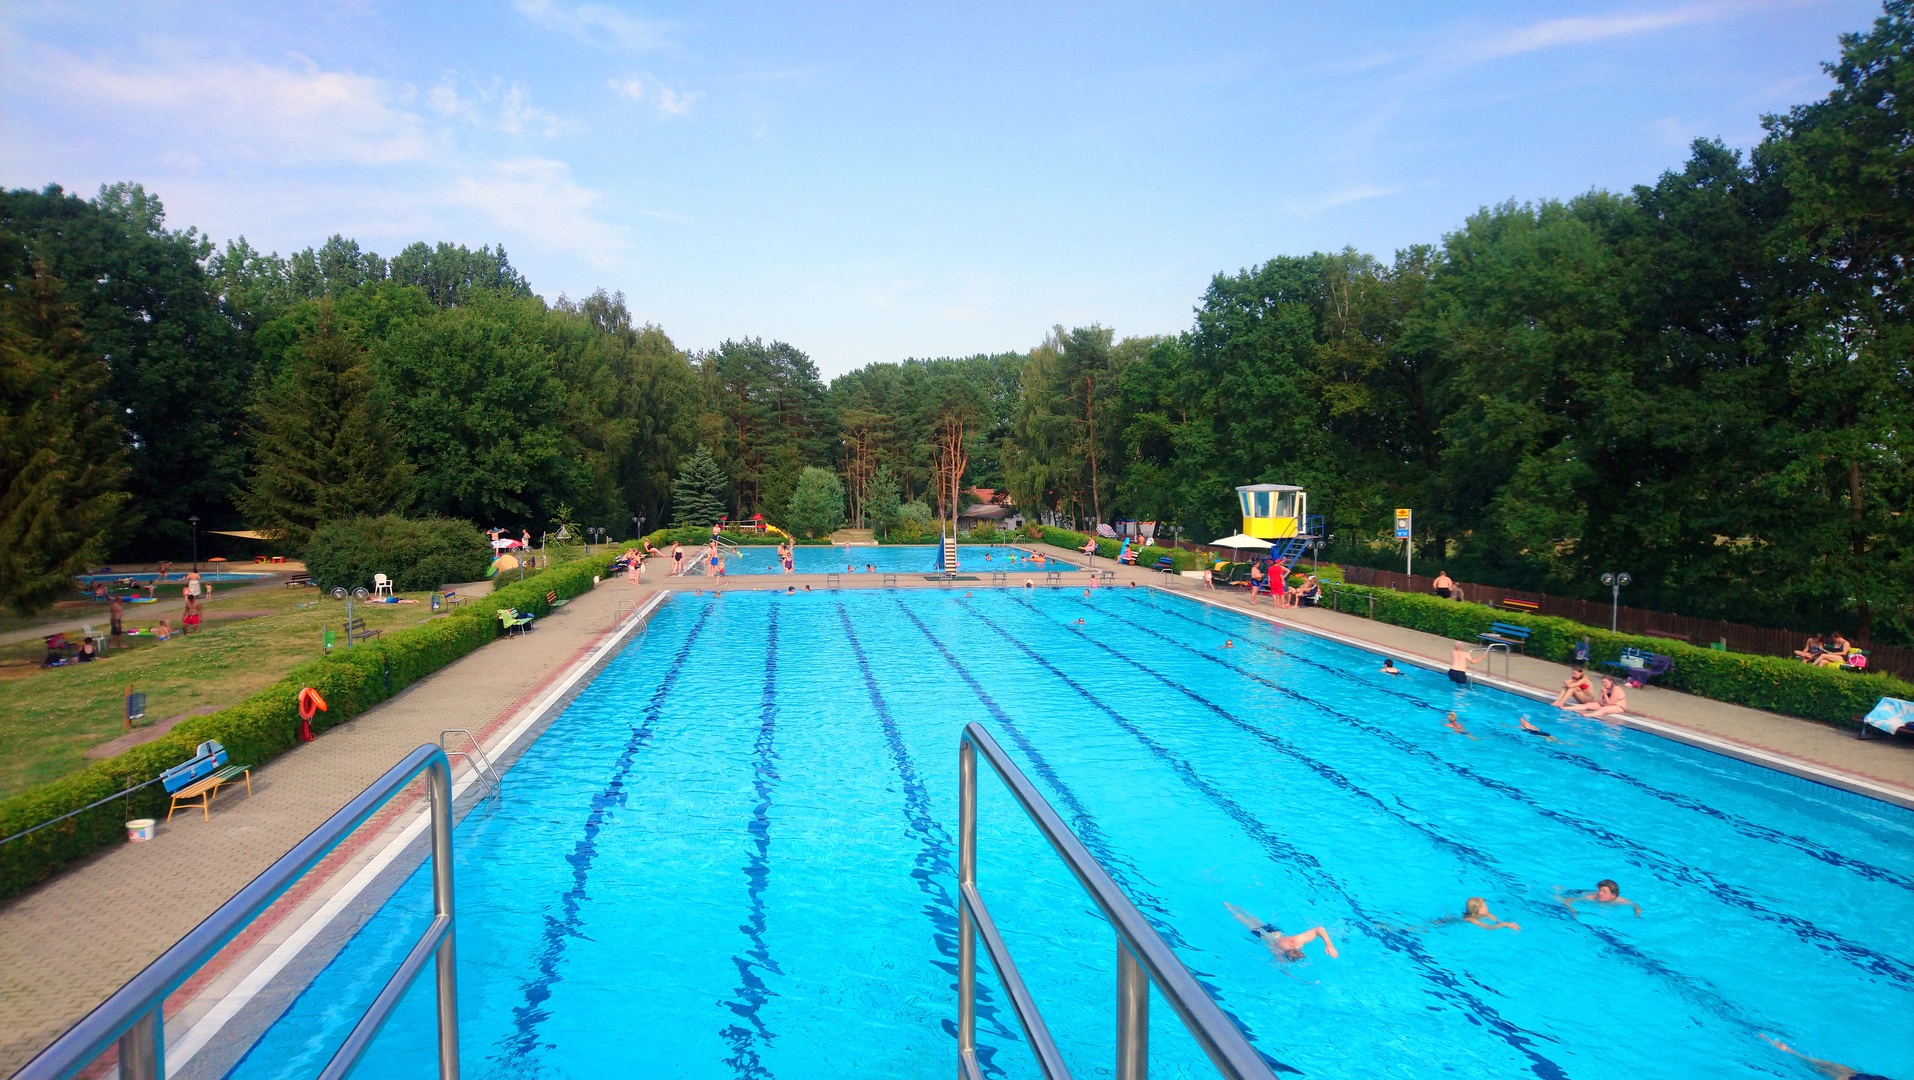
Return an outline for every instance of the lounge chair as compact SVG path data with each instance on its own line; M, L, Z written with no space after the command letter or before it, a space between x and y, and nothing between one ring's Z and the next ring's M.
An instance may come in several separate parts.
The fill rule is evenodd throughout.
M510 634L515 629L521 634L530 631L534 616L521 613L514 609L504 609L497 612L502 624L502 633Z
M1914 731L1914 702L1891 698L1882 697L1871 711L1862 718L1861 725L1857 732L1857 738L1867 738L1870 726L1889 736L1893 736L1904 730Z

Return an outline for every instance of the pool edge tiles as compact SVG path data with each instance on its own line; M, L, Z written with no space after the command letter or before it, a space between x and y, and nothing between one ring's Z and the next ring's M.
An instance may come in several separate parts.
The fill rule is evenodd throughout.
M1914 811L1914 793L1834 766L1806 760L1753 744L1744 743L1671 722L1629 713L1616 718L1622 726L1769 770L1905 809ZM1239 608L1198 594L1182 593L1150 581L1142 586L1164 596L1199 604L1209 609L1229 612L1288 631L1320 638L1434 671L1445 671L1445 665L1433 659L1389 649L1381 644L1325 628L1294 622L1272 614ZM1552 702L1552 696L1543 689L1500 677L1471 672L1469 682L1537 701ZM1817 722L1773 714L1804 725Z

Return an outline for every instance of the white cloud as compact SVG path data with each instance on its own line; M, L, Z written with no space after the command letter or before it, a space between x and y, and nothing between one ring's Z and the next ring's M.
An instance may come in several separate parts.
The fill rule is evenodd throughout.
M1688 146L1707 129L1704 124L1693 121L1683 121L1671 116L1659 119L1645 125L1648 130L1654 133L1671 147L1684 148Z
M1374 184L1365 183L1344 188L1310 200L1290 200L1286 205L1287 212L1300 217L1308 218L1325 211L1356 202L1385 197L1399 193L1403 189L1399 187L1385 187Z
M547 158L525 157L502 162L458 176L447 198L450 203L480 212L499 228L535 241L544 248L573 252L600 266L614 265L626 246L622 232L596 216L601 194L577 184L567 163Z
M205 63L182 57L168 63L138 67L41 49L20 59L32 77L67 99L103 106L122 122L184 128L198 137L216 139L220 146L202 146L202 152L275 164L329 163L386 164L424 159L433 151L431 134L420 115L396 106L397 90L384 80L347 71L325 71L308 62L296 68L245 61Z
M1549 19L1460 42L1443 50L1429 63L1428 70L1451 70L1493 60L1554 48L1588 44L1614 38L1718 19L1733 14L1735 7L1718 3L1705 3L1658 11L1628 13L1623 12Z
M662 114L674 116L687 116L693 104L703 96L700 92L675 90L653 76L638 74L608 80L609 87L617 95L628 100L647 102Z
M442 116L455 117L476 126L496 129L510 135L535 135L550 138L575 130L579 126L551 112L531 105L529 89L519 82L506 86L495 78L489 86L470 80L462 93L455 73L447 73L428 95L429 105Z
M591 3L569 5L553 0L515 0L515 6L520 13L541 25L567 33L591 44L612 46L633 51L650 51L667 47L670 43L666 31L668 23L637 19L606 5Z

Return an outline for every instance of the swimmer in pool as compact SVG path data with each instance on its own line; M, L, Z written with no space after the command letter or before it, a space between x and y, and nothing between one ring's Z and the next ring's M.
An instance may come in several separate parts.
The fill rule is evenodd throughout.
M1233 640L1226 640L1226 641L1223 647L1227 649L1234 648Z
M1519 932L1521 927L1517 923L1500 921L1490 912L1484 899L1479 897L1467 898L1464 915L1447 917L1436 920L1436 925L1454 922L1467 922L1489 930L1504 928Z
M1526 714L1520 716L1519 727L1523 732L1541 737L1549 741L1559 741L1553 735L1534 725Z
M1642 916L1642 910L1640 905L1622 896L1617 883L1611 879L1602 879L1593 891L1564 896L1558 887L1558 898L1573 911L1576 901L1631 906L1638 918Z
M1445 727L1453 731L1464 735L1472 740L1476 738L1464 727L1456 713L1452 711L1447 714Z
M1250 929L1251 933L1266 946L1277 959L1288 963L1305 958L1304 946L1312 941L1321 940L1328 956L1336 959L1339 954L1325 928L1320 925L1296 934L1284 934L1273 925L1259 920L1242 909L1226 902L1225 906L1236 919Z
M1381 668L1380 673L1387 675L1397 676L1401 674L1401 670L1395 666L1392 658L1385 657Z
M1849 1066L1835 1062L1810 1057L1761 1032L1760 1038L1782 1051L1800 1059L1821 1074L1833 1080L1888 1080L1883 1075L1856 1070Z

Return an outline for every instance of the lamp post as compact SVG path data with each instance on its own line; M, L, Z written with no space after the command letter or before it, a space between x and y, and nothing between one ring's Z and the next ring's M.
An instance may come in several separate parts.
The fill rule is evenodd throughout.
M195 515L189 517L188 521L191 528L192 544L192 553L193 569L196 574L197 570L197 526L201 520Z
M1617 632L1618 621L1619 595L1621 587L1630 584L1633 578L1627 573L1611 573L1603 573L1600 580L1603 584L1611 586L1612 592L1611 623L1611 633Z

